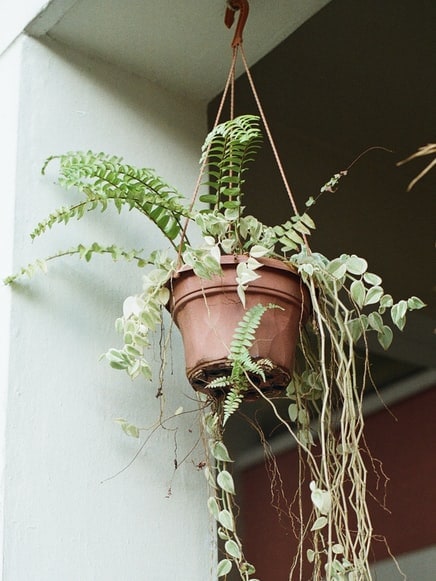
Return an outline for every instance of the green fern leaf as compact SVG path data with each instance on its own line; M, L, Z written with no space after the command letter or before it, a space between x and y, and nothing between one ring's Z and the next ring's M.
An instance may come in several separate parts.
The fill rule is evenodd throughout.
M244 392L250 387L249 374L257 375L265 382L265 373L264 369L273 366L268 360L263 360L259 362L254 361L250 355L249 350L253 344L255 339L255 333L265 312L270 309L279 308L279 306L271 303L264 305L259 303L248 310L239 323L234 333L230 347L229 359L232 364L230 375L217 378L211 382L207 387L218 388L230 387L223 404L223 409L224 415L223 419L224 425L228 419L239 407L244 398Z
M277 305L270 303L266 305L263 305L259 303L247 310L234 333L232 341L230 345L230 350L229 359L233 361L238 361L253 344L255 337L255 333L261 321L262 316L267 310L271 309L282 308Z
M241 190L243 183L242 175L246 171L248 163L252 161L262 144L262 135L258 117L251 115L241 116L218 125L208 136L203 147L201 162L206 162L208 169L208 179L207 184L218 198L214 205L219 209L225 208L223 198L231 198L233 203L231 207L236 207L240 205L243 194Z
M223 418L223 425L227 422L231 415L233 415L237 410L242 402L243 398L243 393L239 392L235 390L231 390L226 397L223 406L224 417Z
M23 267L16 273L8 277L3 280L4 284L9 285L24 277L31 278L39 272L47 273L47 263L52 260L67 256L72 256L77 255L88 263L95 254L109 254L114 262L121 259L130 262L135 261L139 267L143 267L149 261L141 256L142 250L126 250L115 245L107 246L103 246L95 242L91 246L85 246L80 244L69 249L59 251L55 254L50 256L43 260L39 259L25 267Z
M120 213L123 207L136 210L147 216L163 233L176 249L177 245L174 241L182 232L181 218L190 216L189 210L183 203L184 198L150 169L146 168L139 168L123 163L121 158L101 153L85 152L70 152L66 155L48 157L41 172L45 173L49 164L56 160L59 162L59 183L67 189L74 188L86 196L86 200L68 208L62 208L49 216L46 220L38 225L33 234L35 236L39 235L56 223L62 222L66 223L72 218L81 219L86 213L98 207L105 211L110 201Z

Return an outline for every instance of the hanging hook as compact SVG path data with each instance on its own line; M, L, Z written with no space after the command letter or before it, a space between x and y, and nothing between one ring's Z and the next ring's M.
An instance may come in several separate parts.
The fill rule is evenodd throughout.
M248 15L249 9L249 5L248 0L227 0L227 7L224 20L227 27L231 28L234 22L235 14L236 11L240 10L240 13L233 40L231 46L234 48L242 44L242 35L243 31Z

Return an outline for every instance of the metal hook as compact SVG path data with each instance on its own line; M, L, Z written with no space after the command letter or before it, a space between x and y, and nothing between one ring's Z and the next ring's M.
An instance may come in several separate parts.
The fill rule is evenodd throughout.
M235 14L236 11L240 10L240 13L233 40L231 46L234 48L240 45L243 41L242 36L243 31L248 15L249 9L249 5L248 0L228 0L227 5L224 22L228 28L231 28L234 22Z

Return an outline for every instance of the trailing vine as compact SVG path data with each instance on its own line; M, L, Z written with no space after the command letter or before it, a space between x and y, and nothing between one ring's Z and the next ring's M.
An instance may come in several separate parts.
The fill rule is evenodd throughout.
M200 160L208 174L204 182L210 192L200 196L201 207L193 208L180 193L149 168L137 168L123 162L122 158L94 152L73 152L48 158L42 169L43 174L52 163L59 163L59 185L80 195L72 204L55 210L37 224L30 237L34 240L58 224L66 225L96 210L104 212L110 207L136 212L150 221L165 238L165 246L146 255L140 250L127 250L116 245L79 244L23 267L4 280L5 284L15 284L22 278L46 271L48 262L66 256L76 256L89 263L95 255L109 255L114 261L126 260L143 269L141 289L124 300L122 315L116 320L116 328L124 341L121 347L109 349L105 356L112 368L126 371L131 378L152 379L152 368L146 356L155 334L162 326L163 311L167 308L173 278L180 267L191 268L199 278L208 279L222 274L220 259L222 255L245 255L236 270L237 293L244 308L246 288L262 273L261 257L278 258L299 274L310 295L312 316L306 326L300 328L299 354L287 392L288 417L281 416L274 402L259 387L272 363L265 359L254 359L249 353L264 312L280 307L273 304L259 304L247 310L238 325L228 349L230 372L209 382L209 411L204 413L204 424L216 472L211 465L205 469L212 492L208 502L209 509L216 522L225 553L218 563L218 577L223 578L236 568L242 581L254 581L255 568L246 560L236 526L235 489L230 467L232 462L224 441L226 423L238 410L247 393L255 393L271 407L275 416L295 441L310 472L309 484L313 510L306 523L301 520L299 531L299 549L291 574L298 568L302 580L302 558L312 564L313 579L325 578L329 581L369 581L371 577L368 563L373 532L367 505L367 471L362 452L364 448L362 402L368 377L367 358L362 376L357 372L356 349L361 347L368 356L368 335L373 333L384 350L390 348L395 330L403 331L408 312L425 307L418 297L397 301L384 290L381 277L370 271L366 260L353 254L344 254L332 260L308 248L307 240L315 225L308 213L297 214L274 226L267 226L253 216L245 214L243 187L245 172L263 143L258 116L245 115L217 125L206 139ZM335 192L347 170L335 174L322 188L318 196L309 198L305 207L310 208L325 191ZM162 378L169 338L162 343L158 396L162 394ZM139 437L139 429L123 419L119 421L121 428L132 437ZM189 239L186 233L186 220L196 231ZM310 534L311 546L303 556L303 546Z

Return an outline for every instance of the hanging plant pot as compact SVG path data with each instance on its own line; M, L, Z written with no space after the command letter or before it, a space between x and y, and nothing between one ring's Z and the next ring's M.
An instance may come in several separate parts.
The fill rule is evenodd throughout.
M237 293L236 270L238 263L247 260L246 256L222 256L221 263L223 274L208 280L198 278L190 267L183 267L172 280L172 295L169 307L174 320L182 335L184 346L187 378L195 390L210 393L207 386L216 377L230 375L231 365L228 359L229 348L234 332L245 312ZM285 390L291 378L300 326L306 322L310 308L309 294L298 275L281 261L273 259L258 259L264 265L258 270L259 278L249 283L246 293L246 310L258 304L266 305L272 303L282 308L266 311L256 332L256 338L250 350L251 357L257 361L265 359L272 363L272 368L265 368L265 383L256 375L251 378L260 389L270 396L279 395ZM252 394L246 394L258 396L254 389Z

